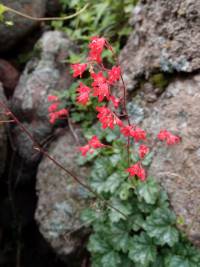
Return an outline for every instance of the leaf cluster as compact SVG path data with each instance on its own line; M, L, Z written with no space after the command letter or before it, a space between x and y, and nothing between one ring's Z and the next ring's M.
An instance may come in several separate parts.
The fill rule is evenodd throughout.
M200 254L183 236L176 227L177 221L175 214L171 211L166 193L160 187L153 177L149 177L146 182L128 179L128 175L123 171L126 166L126 154L121 152L124 151L123 143L117 132L112 133L112 137L108 143L112 143L112 148L108 148L103 150L91 158L90 157L81 164L93 161L91 174L89 179L89 183L92 188L107 200L116 208L122 212L122 214L111 208L107 208L103 203L97 201L97 206L94 208L88 208L83 211L82 216L83 222L91 224L93 231L89 238L88 247L92 257L92 267L118 267L122 266L133 267L200 267ZM106 141L105 136L109 137L109 132L99 137ZM86 135L94 134L94 129L87 132Z
M66 22L62 21L53 21L52 26L56 29L62 30L67 33L70 37L81 45L81 49L84 50L84 45L82 44L87 42L91 36L97 36L95 35L103 36L111 40L114 45L115 51L121 46L125 43L127 37L131 30L131 28L128 24L128 21L133 8L137 2L137 0L122 0L118 1L112 0L106 0L102 1L94 0L60 0L63 7L63 15L67 13L73 13L81 9L86 3L89 4L88 8L82 13L78 16Z

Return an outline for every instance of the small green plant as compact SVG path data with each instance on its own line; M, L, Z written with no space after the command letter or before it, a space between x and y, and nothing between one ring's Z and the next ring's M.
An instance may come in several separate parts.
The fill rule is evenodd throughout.
M60 0L63 7L63 12L69 11L75 12L81 8L84 4L88 3L89 5L85 11L75 18L67 22L61 21L54 21L51 25L55 28L63 31L67 33L74 41L80 45L83 52L86 52L86 44L89 40L89 36L102 35L111 40L115 51L119 51L119 48L123 46L132 28L128 25L128 21L133 8L137 2L136 0L119 0L121 1L109 0L102 1L94 0L71 0L73 1L65 0ZM72 61L69 63L74 63L73 60L77 61L77 54L72 56ZM78 60L80 62L80 56Z
M175 215L170 208L168 199L166 194L153 177L149 177L146 182L130 180L123 170L126 166L127 156L123 152L123 142L119 140L119 133L108 132L101 136L102 140L110 141L113 149L109 149L99 152L92 157L89 155L85 160L79 159L79 164L87 164L92 161L92 167L91 174L88 180L93 189L95 190L126 215L126 217L111 209L106 209L98 200L95 207L85 209L82 213L82 220L87 225L91 225L93 231L89 238L88 249L91 253L92 257L92 267L119 267L123 266L132 267L200 267L200 252L191 245L180 231L175 227L178 222ZM87 137L99 132L98 125L96 130L92 129L85 133ZM152 161L149 159L147 165Z

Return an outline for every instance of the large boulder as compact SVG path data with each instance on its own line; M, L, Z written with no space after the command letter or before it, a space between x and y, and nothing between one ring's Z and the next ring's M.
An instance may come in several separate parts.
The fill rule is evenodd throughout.
M11 108L24 125L32 134L36 142L44 143L52 133L53 127L49 122L48 109L49 104L48 99L48 95L60 92L63 92L69 88L72 80L67 67L64 62L69 55L69 51L73 49L73 45L63 33L56 31L49 31L43 35L36 45L38 52L38 56L34 58L29 62L28 62L16 88L11 103ZM13 130L13 136L20 155L23 158L28 162L37 161L38 157L34 157L33 144L29 137L23 132L21 130L17 125Z
M53 162L47 158L43 158L39 166L37 177L37 182L36 186L38 198L38 202L36 211L35 218L39 226L39 230L51 246L58 254L66 257L75 253L80 253L84 246L83 245L85 238L88 234L87 227L84 227L80 220L80 213L87 205L89 201L87 191L61 169ZM63 166L76 174L81 181L85 183L84 177L87 177L88 173L88 169L84 167L79 168L76 162L77 146L71 132L66 130L65 134L52 143L48 151L49 155L57 161ZM78 259L73 258L76 263Z
M157 134L160 129L167 129L181 136L182 140L180 144L175 146L170 147L163 144L159 144L154 147L156 152L149 171L149 175L155 177L162 185L169 195L171 205L177 215L183 223L178 226L185 231L191 241L200 247L200 223L199 219L200 215L200 145L200 122L199 118L200 110L200 75L195 75L194 77L182 79L177 79L168 86L165 91L159 99L159 100L146 109L145 118L142 124L147 131L153 135Z
M156 141L151 144L155 153L149 170L149 174L155 177L162 185L169 195L171 206L177 215L178 221L183 223L177 224L186 234L193 243L200 247L200 223L199 219L200 213L200 174L200 122L199 118L200 110L200 75L197 74L200 67L200 58L199 54L200 46L200 34L199 30L200 22L200 2L193 0L179 0L175 1L167 0L140 0L138 4L135 8L130 23L134 26L134 30L129 39L120 56L120 60L124 71L124 79L129 91L137 89L134 93L129 95L129 100L128 109L131 116L131 121L138 123L151 134L155 136L161 129L167 129L182 137L182 141L179 145L168 147ZM132 95L137 96L131 99Z
M185 72L189 73L198 70L200 67L200 56L199 52L200 48L200 33L199 29L200 25L200 1L192 0L178 0L174 1L168 0L141 0L134 10L133 15L130 21L134 29L128 41L121 54L120 60L125 73L124 78L126 81L128 89L132 90L138 87L138 83L141 79L148 78L152 73L165 72L169 73L176 72Z
M9 50L21 40L26 37L26 35L32 31L34 27L38 26L38 22L33 20L28 19L13 13L9 11L5 13L5 20L8 21L12 21L14 26L10 26L5 23L0 23L0 53L3 53ZM42 17L45 15L46 7L46 0L36 0L32 1L28 0L20 0L16 1L10 0L2 0L1 3L6 5L7 6L17 10L28 15L35 17Z
M6 164L7 146L7 140L6 129L5 124L0 122L0 177L1 176L4 170L5 164ZM0 82L0 101L4 101L2 102L6 103L6 101L3 90L2 84ZM4 117L4 111L0 106L0 121L2 120L6 120L7 119L5 115Z

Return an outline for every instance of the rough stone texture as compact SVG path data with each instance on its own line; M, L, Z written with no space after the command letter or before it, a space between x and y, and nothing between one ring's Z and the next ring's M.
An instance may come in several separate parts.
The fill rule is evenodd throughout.
M0 53L7 51L12 48L12 47L18 43L18 41L25 37L38 23L38 22L30 20L29 20L18 15L14 14L10 12L6 12L5 15L5 20L7 21L11 21L15 24L13 26L9 26L4 23L0 23ZM1 3L4 4L9 7L13 8L22 12L29 15L36 17L40 17L44 16L46 9L46 0L36 0L32 1L28 0L20 0L16 1L10 0L2 0Z
M5 94L9 97L12 96L13 93L19 79L19 73L17 69L11 64L7 61L2 59L0 59L0 83L1 81L5 90Z
M37 142L43 143L46 138L52 133L53 126L49 124L48 109L49 103L47 99L48 95L53 94L56 92L62 92L70 86L72 80L70 74L66 74L68 69L63 62L67 57L69 52L73 46L63 33L56 31L50 31L45 33L36 45L40 51L38 58L32 59L27 65L20 79L13 96L11 103L11 107L17 116L29 130L32 134ZM38 158L33 156L35 153L32 148L32 142L17 126L13 130L13 135L20 154L27 162Z
M55 16L59 16L59 12L61 12L62 8L61 2L58 0L48 0L47 4L47 8L46 13L48 17L51 16L49 17Z
M158 101L145 107L145 117L142 123L143 128L147 130L147 132L155 136L160 130L166 128L176 134L179 134L182 138L181 144L167 148L164 144L159 143L155 148L154 146L156 152L148 174L152 175L159 180L168 193L169 195L171 205L177 215L184 219L184 225L179 225L179 227L185 231L192 242L200 247L200 176L200 121L199 117L200 111L200 75L197 75L190 78L181 79L177 79L169 85Z
M124 78L127 84L128 89L132 90L136 88L139 80L142 78L148 78L152 73L165 72L185 72L189 73L199 69L200 67L200 33L199 29L200 25L200 1L192 0L178 0L174 1L168 0L141 0L137 6L135 7L131 21L130 21L134 28L133 32L121 54L120 60L122 64L125 73Z
M62 170L47 158L43 158L42 162L40 163L37 178L37 185L36 185L38 197L38 203L35 218L38 223L40 231L44 237L50 244L55 251L60 255L67 256L83 248L84 239L88 233L88 229L81 227L82 223L80 221L80 212L87 204L88 200L86 191ZM65 135L61 136L58 140L51 144L49 150L49 154L55 159L61 163L61 165L68 169L77 175L83 183L85 181L81 178L87 177L88 171L85 167L78 167L75 161L75 158L77 146L73 137L70 132L66 131ZM72 234L67 235L69 232L73 232ZM79 231L73 231L77 229Z
M0 122L0 176L1 176L4 170L6 160L7 150L7 142L6 131L5 124L1 124ZM4 96L2 84L0 82L0 100L6 102L5 96ZM6 119L4 115L3 117L3 114L0 114L0 120L2 120ZM4 112L3 111L0 106L0 112Z

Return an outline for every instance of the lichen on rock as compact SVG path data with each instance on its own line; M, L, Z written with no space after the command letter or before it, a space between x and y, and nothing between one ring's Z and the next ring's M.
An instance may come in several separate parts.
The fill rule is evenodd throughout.
M133 31L126 45L121 53L120 60L124 70L124 76L128 89L132 90L136 88L140 79L148 79L153 73L166 72L166 73L181 72L192 73L200 68L200 57L199 53L200 49L200 34L199 30L200 24L200 2L195 0L188 1L184 0L170 1L172 0L157 0L153 1L149 0L145 1L141 0L135 8L130 22L133 27Z

